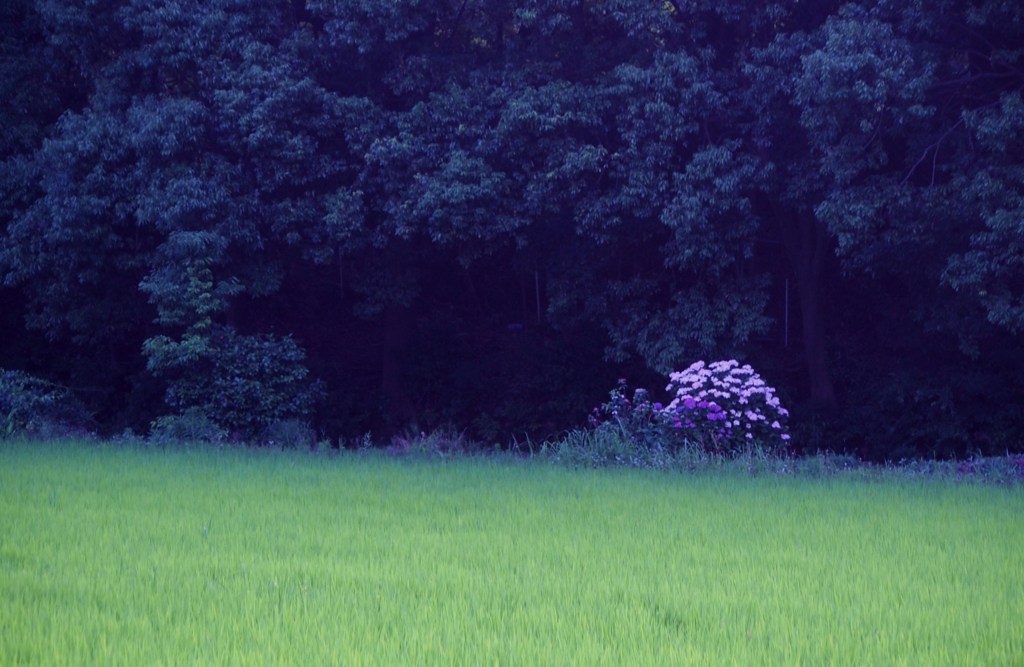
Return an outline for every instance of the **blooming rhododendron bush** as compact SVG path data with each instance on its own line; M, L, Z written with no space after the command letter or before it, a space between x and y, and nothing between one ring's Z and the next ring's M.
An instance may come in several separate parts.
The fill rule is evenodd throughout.
M789 412L782 405L774 390L748 365L741 365L735 359L711 362L697 361L683 371L670 373L666 391L671 392L668 405L652 401L647 390L638 387L631 398L627 397L626 382L622 379L610 395L610 400L594 410L589 423L596 429L613 429L642 449L659 448L672 451L695 446L708 452L735 453L754 445L771 450L778 450L786 447L790 438L787 427Z

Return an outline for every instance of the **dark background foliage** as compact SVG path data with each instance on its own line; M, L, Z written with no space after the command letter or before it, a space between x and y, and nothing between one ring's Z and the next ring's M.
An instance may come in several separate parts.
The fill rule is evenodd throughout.
M1024 346L1024 12L1016 4L984 0L818 2L506 0L214 0L200 4L166 0L8 0L0 11L0 365L68 388L102 431L145 430L157 417L187 414L248 437L280 420L307 419L326 437L451 426L488 443L544 437L581 423L621 375L659 395L667 372L698 359L736 357L753 364L791 408L796 447L845 451L874 459L1004 453L1024 448Z

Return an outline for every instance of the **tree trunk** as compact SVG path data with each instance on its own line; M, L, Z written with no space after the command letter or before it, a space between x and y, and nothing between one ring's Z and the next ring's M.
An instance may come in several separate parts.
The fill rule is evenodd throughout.
M386 306L383 320L381 370L381 387L386 421L394 427L404 427L416 417L403 380L402 359L408 343L408 329L410 325L409 309L403 305L391 304Z
M825 264L830 248L830 240L826 229L809 210L788 211L776 206L776 213L787 252L795 273L801 315L805 362L808 375L811 404L829 411L836 408L837 400L827 361L827 343L821 290Z
M384 309L381 345L381 390L385 405L384 410L386 422L397 428L405 427L416 418L403 378L403 358L407 349L412 321L410 308L404 304L389 302ZM389 275L395 275L401 259L396 251L389 249L386 261Z

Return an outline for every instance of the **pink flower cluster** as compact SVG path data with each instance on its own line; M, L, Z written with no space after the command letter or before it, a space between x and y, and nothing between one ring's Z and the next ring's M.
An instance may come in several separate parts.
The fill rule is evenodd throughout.
M727 434L729 439L758 440L767 445L779 443L785 444L790 438L785 426L789 413L781 404L773 389L748 365L741 365L735 359L711 362L697 361L686 369L669 375L670 381L666 389L675 396L663 410L677 422L692 428L703 422L712 421L717 432ZM703 419L698 421L698 415L703 415Z

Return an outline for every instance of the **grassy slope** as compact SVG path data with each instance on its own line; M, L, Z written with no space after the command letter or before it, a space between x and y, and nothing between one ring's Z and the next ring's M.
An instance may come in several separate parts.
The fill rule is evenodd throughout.
M694 477L633 471L572 471L544 465L467 461L451 463L219 451L137 451L98 447L0 447L0 664L340 664L1020 664L1024 659L1024 493L1018 489L932 483L752 479L720 475Z

